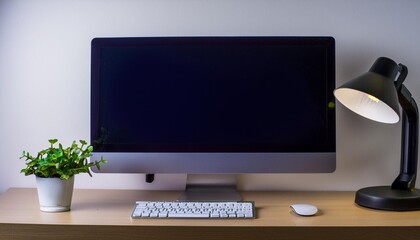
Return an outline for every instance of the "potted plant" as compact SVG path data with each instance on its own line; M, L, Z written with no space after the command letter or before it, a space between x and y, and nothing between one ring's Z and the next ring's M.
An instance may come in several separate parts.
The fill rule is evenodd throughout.
M80 140L80 145L74 141L68 148L63 148L62 144L58 144L58 147L53 146L59 141L56 139L49 139L50 147L41 151L34 157L28 152L24 151L20 159L25 159L26 167L20 171L26 175L36 175L37 188L41 211L50 212L54 212L69 211L70 209L74 183L74 175L81 173L88 173L91 177L90 167L95 166L100 170L100 164L107 163L102 157L100 161L89 162L88 159L91 155L93 147L87 144L85 140Z

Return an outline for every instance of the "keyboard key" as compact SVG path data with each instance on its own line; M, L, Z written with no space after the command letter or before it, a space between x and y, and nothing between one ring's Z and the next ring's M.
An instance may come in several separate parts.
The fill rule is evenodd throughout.
M167 215L169 216L167 217L172 218L209 218L209 214L207 213L171 213Z

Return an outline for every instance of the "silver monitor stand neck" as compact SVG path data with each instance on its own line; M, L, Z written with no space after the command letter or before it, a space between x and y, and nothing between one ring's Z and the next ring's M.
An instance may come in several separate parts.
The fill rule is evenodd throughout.
M183 193L178 199L178 201L241 201L241 196L237 190L236 183L236 175L230 174L207 174L203 175L199 174L189 174L187 177L186 189Z

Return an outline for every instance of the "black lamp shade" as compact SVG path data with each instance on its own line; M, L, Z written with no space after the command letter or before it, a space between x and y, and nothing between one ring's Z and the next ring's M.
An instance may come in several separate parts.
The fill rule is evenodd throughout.
M377 59L369 71L337 88L334 92L335 97L345 106L354 112L369 119L380 122L387 123L395 123L399 121L399 105L397 92L394 83L394 81L398 72L398 65L392 60L388 58L382 57Z

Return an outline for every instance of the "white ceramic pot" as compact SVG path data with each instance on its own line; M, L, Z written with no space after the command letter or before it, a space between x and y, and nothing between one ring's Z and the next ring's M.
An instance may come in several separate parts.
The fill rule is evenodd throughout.
M36 177L37 186L39 202L40 206L40 210L46 212L58 212L69 211L70 209L73 191L74 183L74 176L66 180L62 180L58 178L48 178Z

